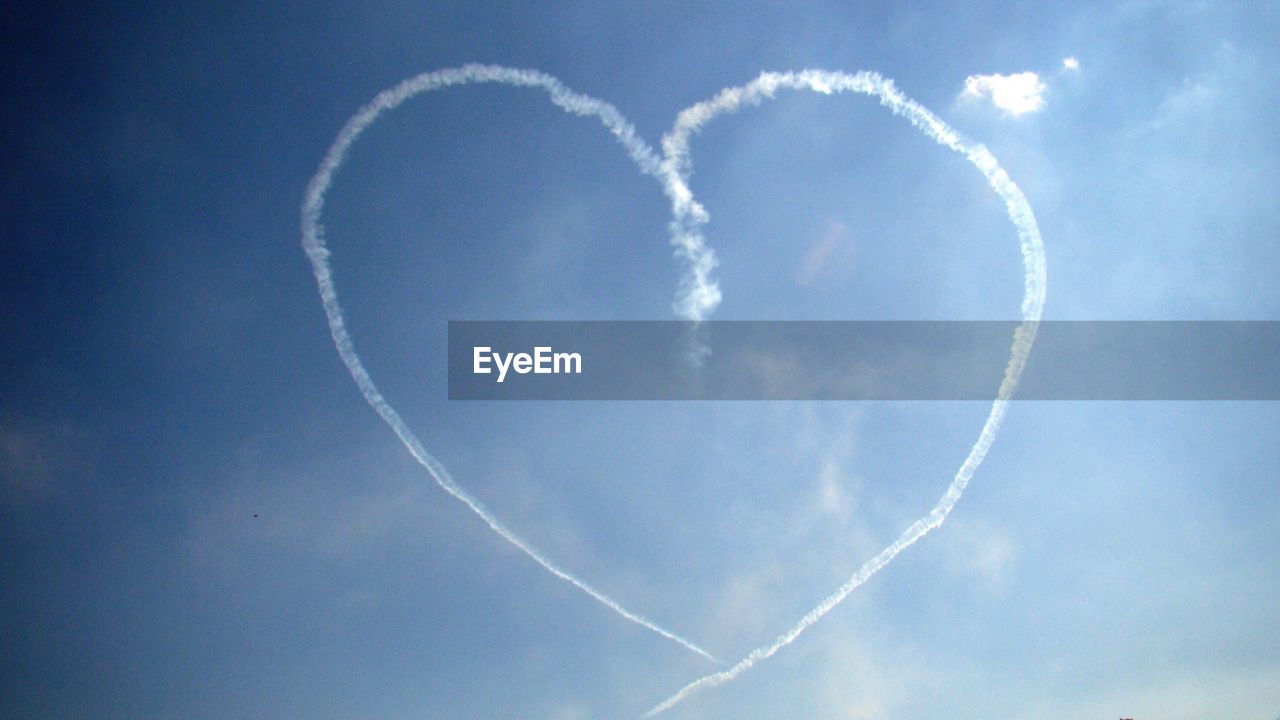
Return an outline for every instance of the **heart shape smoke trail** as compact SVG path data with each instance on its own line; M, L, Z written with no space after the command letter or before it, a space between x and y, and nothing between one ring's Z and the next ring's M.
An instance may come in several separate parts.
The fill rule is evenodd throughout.
M671 132L663 138L663 158L659 159L613 106L570 90L553 77L539 72L493 66L469 65L461 68L423 73L381 93L348 121L326 154L309 185L302 211L302 244L310 260L335 346L364 397L441 488L465 504L495 532L551 573L579 589L620 615L715 662L715 658L693 643L624 608L619 603L558 566L512 532L454 481L443 465L430 454L378 390L356 353L339 303L320 220L326 194L352 143L383 113L420 94L450 86L487 82L542 89L554 104L573 114L595 117L613 133L642 172L657 178L670 200L673 214L671 242L686 265L675 307L683 317L698 321L714 310L721 296L711 274L716 262L701 230L710 217L694 199L688 183L692 168L688 140L714 118L773 97L778 89L811 90L825 94L852 92L871 95L940 144L960 153L980 170L1005 204L1019 237L1025 270L1022 323L1015 333L1005 375L979 437L937 504L772 644L755 649L735 665L692 682L648 712L649 717L669 709L699 689L725 683L785 647L900 553L945 520L993 443L1032 346L1045 299L1046 276L1043 244L1031 209L1024 196L985 147L968 140L875 72L851 74L809 70L796 73L765 73L750 83L721 91L715 98L681 111Z

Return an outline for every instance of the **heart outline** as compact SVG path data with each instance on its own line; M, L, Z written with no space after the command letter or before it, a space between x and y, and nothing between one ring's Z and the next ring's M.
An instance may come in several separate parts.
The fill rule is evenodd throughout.
M335 347L364 397L440 487L467 506L495 532L554 575L571 584L624 617L720 665L709 652L637 614L565 570L516 535L452 479L446 468L427 450L382 395L355 351L338 299L321 221L325 197L351 146L379 116L419 94L457 85L488 82L544 89L553 103L573 114L596 116L616 137L643 173L657 178L672 203L671 242L687 265L675 305L677 312L696 322L715 309L721 297L711 273L717 263L701 229L711 219L687 185L692 169L688 142L710 119L774 97L778 89L810 90L821 93L854 92L871 95L933 140L961 154L979 169L1002 200L1019 235L1025 267L1021 325L1017 328L999 391L976 442L937 504L772 644L760 646L730 668L698 678L647 712L646 717L656 716L700 689L726 683L790 643L910 545L943 523L994 442L1033 344L1045 299L1046 276L1043 243L1029 202L984 145L970 141L877 73L863 71L856 74L814 70L789 73L763 73L748 84L723 89L713 98L680 111L673 129L662 138L663 155L660 160L617 109L603 101L572 91L554 77L537 71L476 64L420 74L380 93L345 123L308 185L302 209L302 243L312 267Z

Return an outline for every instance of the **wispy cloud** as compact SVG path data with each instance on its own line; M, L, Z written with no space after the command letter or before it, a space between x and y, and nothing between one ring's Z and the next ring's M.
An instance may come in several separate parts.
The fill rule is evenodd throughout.
M51 500L59 495L70 475L82 473L85 469L83 448L89 437L83 429L61 424L41 424L37 422L18 427L0 424L0 501L27 502Z
M793 271L793 279L800 286L809 287L830 271L832 260L838 258L848 263L852 254L853 246L849 229L842 223L831 221L825 230L808 248Z
M1279 668L1276 664L1260 664L1255 666L1208 671L1168 679L1138 680L1116 684L1093 695L1042 707L1043 716L1079 717L1115 715L1115 708L1123 708L1124 717L1159 717L1174 720L1191 720L1204 717L1274 717L1280 698L1274 679Z

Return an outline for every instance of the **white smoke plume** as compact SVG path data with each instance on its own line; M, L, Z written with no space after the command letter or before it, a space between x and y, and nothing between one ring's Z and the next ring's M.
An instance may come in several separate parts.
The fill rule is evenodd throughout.
M971 98L989 98L993 105L1012 116L1016 117L1043 109L1046 104L1044 95L1048 88L1036 72L1025 71L1020 73L1010 74L971 75L967 77L962 95ZM1064 68L1069 70L1079 68L1074 58L1067 58L1063 63Z
M688 141L712 119L773 98L778 89L809 90L825 94L850 92L870 95L940 144L960 153L981 171L997 194L1005 201L1007 211L1018 233L1024 265L1024 296L1021 306L1022 323L1015 333L1009 362L992 408L973 447L935 507L901 533L896 540L867 562L842 585L773 642L755 649L733 666L690 683L646 713L648 718L666 711L699 690L732 681L742 673L786 647L908 547L945 521L994 442L1034 341L1045 298L1046 278L1044 246L1030 206L1023 194L984 146L966 139L924 107L902 94L891 81L871 72L847 73L808 70L796 73L765 73L746 85L725 89L712 99L681 111L672 130L663 138L665 181L673 201L673 238L695 261L706 244L700 229L709 218L693 199L687 183L692 168ZM708 299L696 286L689 289L686 306L701 309Z
M644 173L658 176L661 164L649 146L637 137L635 129L611 104L571 91L555 78L536 71L481 65L468 65L460 68L424 73L382 92L349 120L327 152L307 190L301 214L302 244L311 263L335 347L365 399L399 438L405 447L442 489L463 503L499 535L555 576L573 585L626 619L679 644L717 664L716 658L690 641L629 610L594 587L565 570L517 536L478 501L455 482L445 467L424 448L420 441L381 394L360 360L346 326L329 263L330 252L324 240L321 217L327 193L353 142L384 113L421 94L447 87L477 83L498 83L512 86L538 88L548 93L551 101L569 113L595 117L613 134Z

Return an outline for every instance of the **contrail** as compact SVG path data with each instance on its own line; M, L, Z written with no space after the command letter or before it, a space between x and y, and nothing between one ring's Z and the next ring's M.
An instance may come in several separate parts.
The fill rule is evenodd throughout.
M687 182L690 175L689 139L715 117L773 97L778 89L812 90L820 93L855 92L874 96L894 113L903 117L931 139L962 154L981 171L1004 202L1019 237L1024 267L1024 295L1021 307L1022 322L1015 333L1010 356L999 391L978 438L947 489L933 509L902 532L895 541L862 566L852 577L770 644L758 647L731 668L699 678L648 711L647 718L668 710L698 690L726 683L787 646L909 546L944 522L994 442L1031 349L1042 314L1046 288L1045 251L1031 207L1025 197L985 147L967 139L921 105L902 94L891 81L871 72L847 73L807 70L796 73L765 73L746 85L725 89L714 98L681 111L672 130L663 138L664 164L663 179L673 203L672 241L685 250L693 265L679 305L695 320L715 307L714 285L700 286L699 264L706 246L700 227L708 221L707 213L693 200Z
M894 113L902 116L935 141L962 154L984 174L1005 205L1019 235L1025 271L1022 315L1001 386L977 441L936 506L860 569L850 579L771 644L757 648L731 668L700 678L650 710L646 716L658 715L700 689L726 683L789 644L900 553L944 521L986 455L997 434L1035 338L1044 303L1046 280L1043 244L1031 209L1022 193L985 147L966 139L879 74L866 72L854 74L808 70L797 73L765 73L748 85L722 90L715 98L682 111L672 131L663 138L663 159L659 159L613 106L571 91L555 78L536 71L470 64L461 68L424 73L383 92L348 121L329 150L308 187L302 215L303 246L310 258L335 346L364 397L443 490L464 503L494 531L554 575L565 580L624 617L716 663L715 658L691 642L626 609L590 585L562 569L518 537L456 483L441 463L428 453L376 387L355 351L337 298L320 221L325 196L351 145L381 114L422 93L456 85L489 82L544 89L553 103L570 113L597 117L616 137L642 172L659 179L672 205L671 241L686 266L675 305L678 314L698 322L714 311L722 296L711 274L717 261L701 230L710 218L687 186L691 170L688 140L715 117L773 97L778 89L807 89L822 93L857 92L874 96Z
M619 141L644 173L658 177L662 170L657 156L637 135L633 126L610 104L571 91L557 79L540 72L496 66L468 65L418 75L382 92L348 121L320 163L319 169L308 185L301 216L302 244L310 260L335 347L367 402L396 434L409 452L442 488L482 519L491 529L552 574L578 588L619 615L718 664L713 656L693 643L624 608L619 603L557 565L512 532L487 509L455 482L445 467L427 451L391 405L385 400L360 360L345 324L329 264L330 252L324 241L321 215L327 193L352 144L381 115L417 95L451 86L488 82L543 89L552 102L572 114L596 117Z

